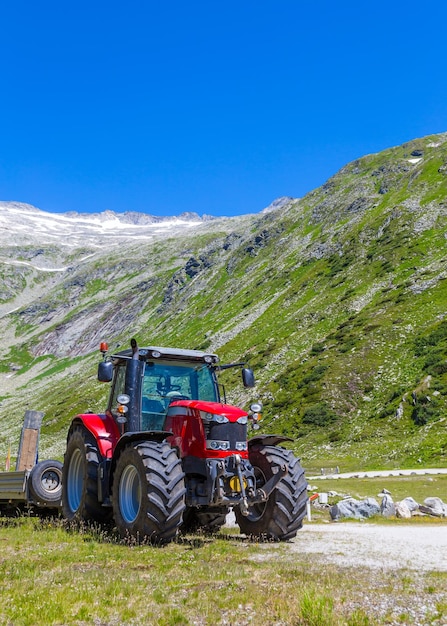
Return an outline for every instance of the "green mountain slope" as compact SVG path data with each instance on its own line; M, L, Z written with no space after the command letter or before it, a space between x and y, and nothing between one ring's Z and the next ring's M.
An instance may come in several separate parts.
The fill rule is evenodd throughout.
M320 188L278 210L260 215L212 222L199 231L146 244L129 242L100 252L87 246L64 256L63 249L47 248L40 253L70 267L65 273L42 275L25 265L20 273L7 264L0 265L2 276L1 304L13 306L20 290L28 294L26 302L0 319L4 343L0 356L1 414L0 454L17 437L25 407L47 411L40 455L62 456L69 419L78 411L102 409L107 389L94 380L100 340L108 340L112 347L127 343L134 334L141 343L208 349L218 352L223 361L247 359L257 372L257 390L248 396L240 387L237 373L229 371L222 375L229 401L245 404L257 396L264 402L264 432L282 432L294 438L294 447L310 470L337 465L343 469L447 464L447 281L447 133L421 139L348 164ZM19 253L31 258L39 244Z

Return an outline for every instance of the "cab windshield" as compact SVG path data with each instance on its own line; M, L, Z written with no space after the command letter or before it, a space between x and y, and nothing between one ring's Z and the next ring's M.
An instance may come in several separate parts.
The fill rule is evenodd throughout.
M142 427L149 430L162 428L167 409L170 402L181 399L215 401L219 401L216 385L210 368L203 364L175 363L160 360L146 363L144 372L142 398Z

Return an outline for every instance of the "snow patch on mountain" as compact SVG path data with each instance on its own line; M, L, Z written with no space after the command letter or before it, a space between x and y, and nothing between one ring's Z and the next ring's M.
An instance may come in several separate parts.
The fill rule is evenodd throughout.
M74 212L59 214L46 212L25 203L11 202L0 202L0 229L5 234L11 233L10 245L25 244L38 241L43 244L57 243L67 246L77 247L88 244L120 243L130 238L146 240L180 234L186 229L195 231L209 221L209 217L201 218L196 213L186 213L172 217L159 217L131 212L120 214L109 211L97 214L82 214Z

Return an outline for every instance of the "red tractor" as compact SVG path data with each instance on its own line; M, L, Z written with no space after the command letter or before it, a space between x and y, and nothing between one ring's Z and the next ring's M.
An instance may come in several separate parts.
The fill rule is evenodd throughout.
M133 339L130 348L107 357L108 344L101 344L103 359L98 368L98 380L112 383L108 405L104 414L81 414L74 418L69 429L62 473L62 503L64 516L69 520L105 522L112 518L121 535L162 543L170 542L180 530L186 531L201 528L207 531L217 531L232 506L241 531L247 535L284 540L294 537L304 518L307 499L307 484L298 458L278 444L291 439L276 435L259 435L247 440L247 430L250 420L256 428L262 406L253 404L249 413L225 403L225 392L217 379L217 373L230 367L241 367L244 387L254 387L253 371L240 364L219 365L217 355L200 351L155 347L139 348Z

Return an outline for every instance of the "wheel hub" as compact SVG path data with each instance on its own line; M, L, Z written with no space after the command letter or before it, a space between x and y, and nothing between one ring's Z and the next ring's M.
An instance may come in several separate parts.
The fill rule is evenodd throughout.
M80 505L82 497L84 482L84 476L83 457L80 450L75 450L72 455L68 470L67 491L67 497L69 508L73 513L77 511Z
M142 493L141 482L137 469L132 465L128 465L122 473L119 485L119 504L120 512L124 520L128 524L133 523L136 519L140 510Z

